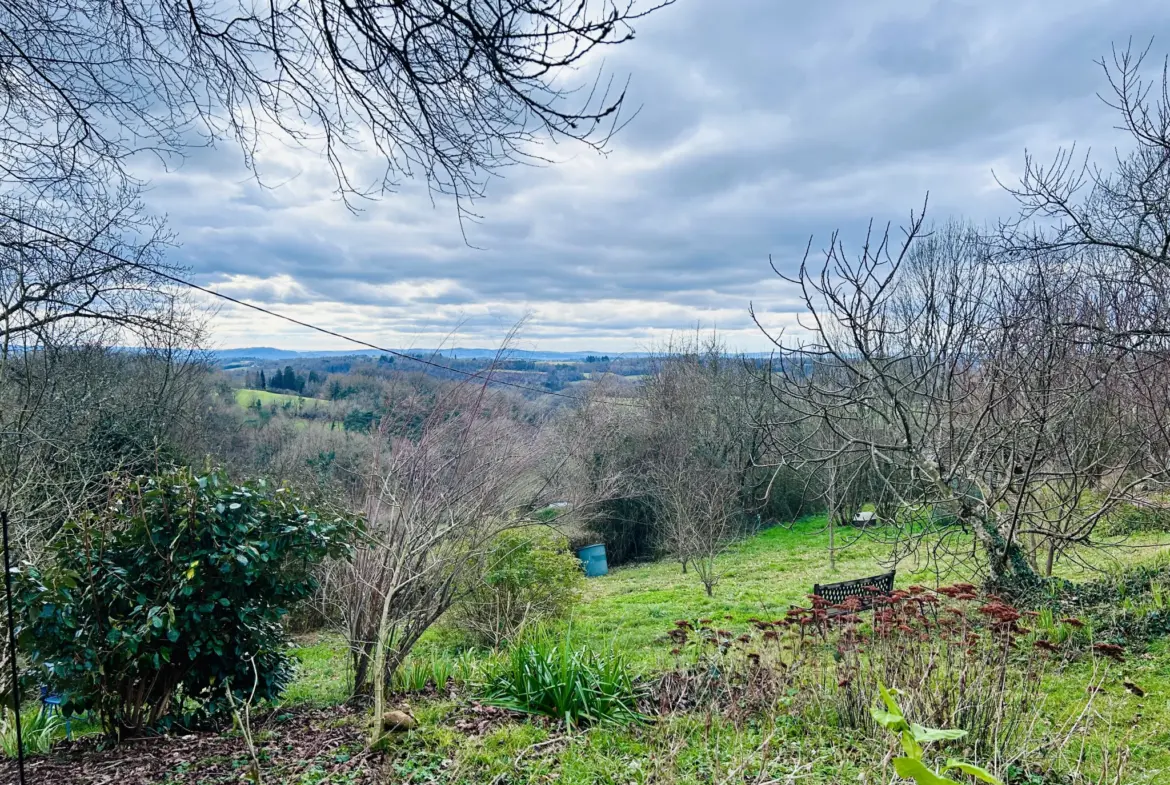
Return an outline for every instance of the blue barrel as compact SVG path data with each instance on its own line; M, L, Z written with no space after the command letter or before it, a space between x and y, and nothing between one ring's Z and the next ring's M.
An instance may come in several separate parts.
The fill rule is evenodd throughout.
M595 544L581 548L577 552L578 557L581 561L587 577L605 576L608 572L608 567L605 548L605 544Z

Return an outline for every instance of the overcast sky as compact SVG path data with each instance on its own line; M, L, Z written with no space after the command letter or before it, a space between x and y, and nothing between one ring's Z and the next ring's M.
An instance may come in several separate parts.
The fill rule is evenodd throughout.
M934 220L960 215L982 223L1011 211L1011 201L994 182L1019 172L1025 147L1044 158L1074 140L1107 158L1118 139L1113 118L1096 94L1107 87L1095 61L1131 36L1161 59L1170 44L1170 4L1162 0L1093 1L789 2L782 0L683 0L641 23L636 40L608 53L606 70L631 77L630 102L642 110L613 142L608 157L564 145L548 151L561 162L546 168L514 168L492 183L464 242L453 203L430 200L422 186L409 184L354 216L337 200L322 161L308 152L269 147L260 161L266 187L247 174L238 149L208 150L172 173L153 173L149 203L167 214L183 245L174 253L202 284L389 347L492 346L517 319L529 314L520 349L641 351L679 331L716 327L734 348L751 351L768 345L748 316L749 300L777 327L795 319L792 295L768 268L769 254L781 269L792 269L811 235L816 247L838 226L847 239L859 237L869 219L901 221L929 195ZM213 322L216 347L346 348L343 343L237 309L223 308Z

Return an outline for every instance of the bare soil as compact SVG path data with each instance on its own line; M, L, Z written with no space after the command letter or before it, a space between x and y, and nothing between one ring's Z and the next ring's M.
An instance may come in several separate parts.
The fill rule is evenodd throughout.
M131 739L114 746L93 738L59 744L50 755L28 759L25 766L26 785L216 785L241 782L248 771L249 761L244 740L238 733L191 733ZM366 750L365 713L341 705L325 709L275 712L252 722L265 783L314 785L320 782L360 785L385 782L383 755ZM19 783L16 761L0 761L0 784Z

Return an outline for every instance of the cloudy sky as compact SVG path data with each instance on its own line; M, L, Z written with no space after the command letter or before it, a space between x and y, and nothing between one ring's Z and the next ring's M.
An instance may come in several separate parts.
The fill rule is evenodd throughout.
M1011 211L1011 201L994 182L1019 172L1025 148L1046 159L1062 144L1089 146L1106 162L1119 137L1096 92L1108 88L1095 61L1131 37L1143 47L1152 37L1157 58L1170 51L1170 4L1162 0L1093 1L787 2L783 0L683 0L641 23L636 40L608 53L605 69L631 77L630 102L642 110L604 155L558 145L555 167L513 168L492 183L464 242L453 203L431 200L420 185L410 183L355 216L338 201L322 161L309 152L272 147L261 158L265 188L246 173L237 150L227 147L195 157L177 171L152 175L151 206L166 212L183 246L175 253L201 284L388 347L491 346L520 318L528 316L521 349L635 351L661 343L675 331L716 327L737 350L760 350L768 343L747 316L752 301L772 326L791 325L796 317L792 293L768 269L769 254L780 268L792 269L810 236L817 247L834 227L856 239L870 219L901 221L929 195L934 219L963 216L982 223ZM216 347L346 348L344 343L227 306L213 322Z

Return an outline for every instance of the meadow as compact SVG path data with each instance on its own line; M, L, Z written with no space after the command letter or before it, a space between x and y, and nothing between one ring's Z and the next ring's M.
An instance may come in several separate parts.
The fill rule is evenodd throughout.
M400 698L418 720L418 728L390 737L386 746L392 771L403 781L446 783L677 783L768 782L841 783L889 781L887 744L794 708L738 722L716 712L676 713L646 724L569 729L544 719L502 719L483 712L470 686L405 695ZM754 618L780 616L792 605L807 605L811 585L884 572L887 546L869 537L836 552L837 570L828 568L828 534L822 518L809 518L789 527L778 526L734 544L721 559L723 577L712 598L706 597L696 578L668 560L627 566L588 582L585 598L567 623L575 636L596 650L620 652L644 680L671 668L669 632L675 620L710 616L737 633ZM1120 664L1101 658L1082 658L1058 669L1043 684L1044 704L1035 707L1034 760L1054 763L1054 772L1018 770L1015 782L1031 785L1068 782L1158 783L1170 775L1170 645L1162 640ZM345 700L346 652L341 638L321 632L301 639L299 678L284 698L287 706L322 708ZM1170 536L1127 541L1127 548L1097 553L1095 569L1066 569L1065 577L1086 580L1139 563L1160 560L1170 551ZM467 652L457 630L441 625L429 632L411 658L424 663L469 656L489 662L491 653ZM898 570L898 587L954 579L911 568ZM1123 683L1140 684L1146 695L1140 699L1124 689ZM1059 771L1077 770L1084 780L1060 779Z
M257 401L262 405L267 406L273 404L280 406L289 404L298 408L306 405L306 401L319 402L315 399L308 399L300 395L279 393L263 390L240 388L235 391L236 402L241 406L246 408L254 406Z

